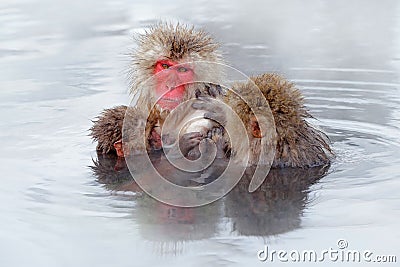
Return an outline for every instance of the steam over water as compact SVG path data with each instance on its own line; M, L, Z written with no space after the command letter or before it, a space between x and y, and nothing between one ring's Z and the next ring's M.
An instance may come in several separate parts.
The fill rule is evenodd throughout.
M2 185L0 191L0 266L256 266L264 264L257 259L257 252L266 245L275 250L314 250L318 252L332 247L337 249L337 240L346 239L349 250L369 250L376 255L396 255L399 262L400 169L400 2L395 0L379 1L354 0L350 1L240 1L156 1L143 3L128 1L17 1L5 0L0 3L0 136ZM271 171L269 182L251 195L246 191L245 180L223 199L201 208L187 209L166 206L138 192L125 168L116 168L116 159L96 156L95 146L87 135L92 120L103 109L128 102L125 72L129 65L128 51L134 46L131 36L160 19L178 20L206 28L220 43L229 64L249 75L265 72L277 72L296 83L306 97L307 107L317 120L311 121L327 132L337 157L331 167L303 171L293 170ZM310 266L306 261L295 266Z

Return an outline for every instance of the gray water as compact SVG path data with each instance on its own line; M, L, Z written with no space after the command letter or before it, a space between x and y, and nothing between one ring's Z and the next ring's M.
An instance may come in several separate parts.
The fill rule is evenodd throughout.
M270 249L291 251L337 249L338 239L346 239L349 250L369 250L376 255L396 255L399 262L400 173L400 2L395 0L311 1L157 1L140 3L136 1L17 1L5 0L0 3L0 136L2 185L0 191L0 266L263 266L272 262L259 262L257 252L267 244ZM92 119L104 108L128 103L126 71L130 59L126 55L134 45L131 36L159 19L179 20L205 28L219 40L228 62L248 75L265 72L277 72L294 81L305 95L308 109L318 120L312 122L327 132L337 157L330 168L306 172L274 172L270 183L252 196L239 187L223 199L211 205L195 209L179 209L158 203L137 191L126 170L114 171L115 159L97 157L94 145L87 135ZM323 264L354 266L350 263L327 261ZM295 266L309 266L306 262Z

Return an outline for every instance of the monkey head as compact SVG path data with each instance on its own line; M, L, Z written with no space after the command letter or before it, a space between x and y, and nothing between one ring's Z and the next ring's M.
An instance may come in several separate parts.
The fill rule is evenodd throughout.
M138 97L137 105L150 108L151 103L155 103L163 109L172 110L184 100L193 97L193 89L189 84L199 81L214 82L220 78L221 70L218 69L219 63L222 63L221 55L218 51L219 45L213 41L209 34L201 30L196 30L192 27L182 24L160 23L146 31L145 33L137 36L138 46L132 55L131 78L131 94Z

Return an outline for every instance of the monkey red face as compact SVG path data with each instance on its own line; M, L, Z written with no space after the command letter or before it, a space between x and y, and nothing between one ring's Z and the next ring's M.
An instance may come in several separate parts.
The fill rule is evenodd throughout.
M156 64L154 71L156 75L156 90L155 88L156 97L159 98L157 104L165 109L172 110L182 102L185 94L185 85L193 82L194 75L193 71L189 66L182 64L177 63L169 60L159 60Z

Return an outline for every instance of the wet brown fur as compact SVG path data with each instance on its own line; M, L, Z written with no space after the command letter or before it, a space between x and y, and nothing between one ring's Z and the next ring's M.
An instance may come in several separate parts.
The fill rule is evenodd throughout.
M94 141L98 142L96 149L104 154L111 153L115 153L114 143L122 139L122 129L125 113L127 109L127 106L117 106L109 109L105 109L93 122L93 125L90 129L90 135Z
M152 111L147 119L144 111L135 107L129 107L121 105L110 109L106 109L93 121L93 125L90 129L90 135L94 141L98 142L96 149L103 154L116 153L114 146L114 143L124 138L124 143L129 144L131 150L135 153L140 153L150 149L149 140L142 141L145 136L149 137L152 129L155 127L159 120L166 117L165 112L163 113L156 109L152 110ZM138 131L132 131L132 129L139 129L146 124L144 136ZM127 130L123 135L122 130ZM145 147L141 145L145 143ZM124 122L125 124L123 129Z
M140 107L117 106L113 108L104 110L93 122L94 124L90 129L93 140L98 142L97 150L104 154L111 153L115 153L114 143L122 139L125 145L129 145L128 149L134 154L152 150L150 145L151 133L155 126L162 127L166 118L171 112L158 109L157 106L153 107L147 119L145 110ZM194 94L196 98L209 96L212 97L221 97L223 93L221 87L210 84L197 84ZM177 125L183 125L189 120L192 113L196 111L189 105L176 114L175 112L170 120L172 128L168 132L182 128ZM138 131L145 127L144 135ZM124 130L124 134L121 132Z
M311 167L329 164L332 152L329 146L329 141L325 134L311 126L305 119L312 117L304 106L304 101L301 92L295 88L294 84L286 80L282 77L276 74L267 73L250 78L262 92L269 104L273 117L276 129L276 147L275 156L272 167ZM245 125L249 125L250 119L253 113L247 104L241 98L229 91L226 97L226 101L240 116ZM250 83L239 83L235 85L242 96L247 95L252 97L251 88L253 88ZM253 99L257 107L258 99ZM253 142L257 142L257 138L254 138Z

